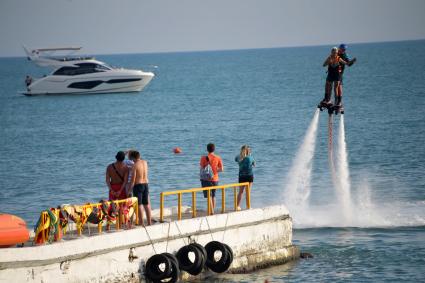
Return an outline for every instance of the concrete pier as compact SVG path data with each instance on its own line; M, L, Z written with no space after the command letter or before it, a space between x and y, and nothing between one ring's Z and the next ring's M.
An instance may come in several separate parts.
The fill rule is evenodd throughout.
M232 248L234 255L234 260L228 271L234 273L247 272L270 265L281 264L299 257L299 249L292 244L292 220L287 209L283 206L271 206L259 209L252 209L241 211L156 224L146 228L138 227L133 229L87 237L40 246L29 247L0 249L0 282L137 282L144 281L144 266L148 258L157 253L168 252L174 253L183 246L192 242L196 242L204 245L213 240L224 242ZM213 272L206 270L196 277L198 279L214 276ZM191 279L187 273L182 272L181 279Z

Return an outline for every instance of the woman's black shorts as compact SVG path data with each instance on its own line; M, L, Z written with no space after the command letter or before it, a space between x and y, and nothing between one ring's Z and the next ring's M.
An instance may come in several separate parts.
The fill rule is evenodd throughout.
M239 178L239 183L250 182L251 184L254 180L254 176L252 175L240 175Z
M326 80L329 82L336 82L341 81L342 77L341 74L337 73L328 73Z

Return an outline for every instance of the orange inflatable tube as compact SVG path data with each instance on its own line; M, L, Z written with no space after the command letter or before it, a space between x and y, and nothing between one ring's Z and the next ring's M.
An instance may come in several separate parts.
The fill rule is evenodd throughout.
M0 248L8 247L13 246L17 244L26 242L29 238L29 232L26 226L26 222L19 217L13 215L7 214L0 214Z

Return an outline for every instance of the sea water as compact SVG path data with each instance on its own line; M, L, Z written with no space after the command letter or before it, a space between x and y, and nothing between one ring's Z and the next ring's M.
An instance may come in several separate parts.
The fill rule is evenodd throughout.
M0 58L0 155L2 159L0 167L0 211L22 216L32 227L43 209L66 203L96 202L108 196L105 178L106 166L112 162L117 151L132 148L138 149L148 162L152 207L158 208L160 191L198 187L199 157L205 153L206 143L213 142L224 163L224 171L219 178L221 184L237 181L238 168L234 158L243 144L250 144L257 163L252 194L252 207L260 207L281 203L291 206L285 192L294 165L316 111L316 105L323 98L326 70L321 65L330 52L331 46L153 54L105 55L96 57L112 65L153 71L156 76L142 93L24 97L17 92L24 90L25 74L41 77L50 71L35 66L24 58ZM266 278L272 282L338 281L377 282L423 281L425 270L425 146L425 41L354 44L348 48L349 55L358 59L357 63L345 71L343 100L345 108L343 125L349 194L350 220L345 217L329 170L328 149L328 114L320 111L314 142L314 152L305 155L312 160L306 168L309 178L306 183L303 207L294 214L294 243L314 255L314 259L302 260L242 275L218 275L209 282L263 282ZM334 156L338 157L338 135L342 118L338 116L333 118ZM184 151L176 156L171 150L177 146ZM165 205L176 205L177 201L170 197Z

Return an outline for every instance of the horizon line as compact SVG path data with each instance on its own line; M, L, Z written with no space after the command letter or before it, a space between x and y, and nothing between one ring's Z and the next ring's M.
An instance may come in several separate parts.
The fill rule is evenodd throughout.
M236 51L249 50L258 50L271 49L294 48L300 48L317 47L328 46L333 44L315 44L311 45L295 45L264 47L255 47L239 48L217 49L193 50L169 51L147 52L140 52L118 53L120 52L114 53L96 53L92 55L98 56L121 55L125 55L148 54L164 54L187 53L191 53L214 52ZM349 45L372 44L387 43L405 42L416 41L421 41L425 40L425 38L420 38L416 39L393 40L383 41L376 41L354 42L348 42ZM0 58L23 58L28 57L24 54L23 56L17 56L13 55L9 56L0 56Z

